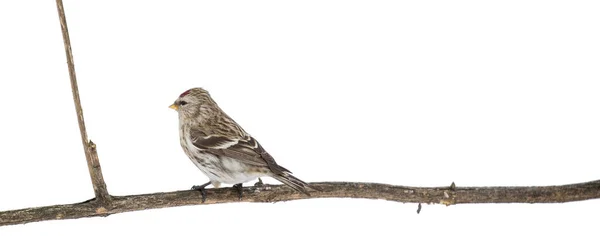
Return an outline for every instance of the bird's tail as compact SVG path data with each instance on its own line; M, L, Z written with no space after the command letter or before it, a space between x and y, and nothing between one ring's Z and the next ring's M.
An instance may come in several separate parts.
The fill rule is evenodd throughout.
M301 192L309 196L310 196L309 190L316 190L315 188L311 187L306 183L287 172L282 172L284 173L277 174L273 174L271 177L285 184L290 187L296 191Z

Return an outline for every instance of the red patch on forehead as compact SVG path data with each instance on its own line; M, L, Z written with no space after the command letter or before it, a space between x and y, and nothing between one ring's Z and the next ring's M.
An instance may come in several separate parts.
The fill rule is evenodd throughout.
M192 89L188 90L184 92L179 96L180 98L185 96L189 94L191 90Z

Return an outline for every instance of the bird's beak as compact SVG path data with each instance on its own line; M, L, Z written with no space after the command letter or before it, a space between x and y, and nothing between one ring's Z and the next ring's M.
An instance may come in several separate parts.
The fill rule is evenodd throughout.
M178 105L174 104L173 104L168 107L177 111L178 109Z

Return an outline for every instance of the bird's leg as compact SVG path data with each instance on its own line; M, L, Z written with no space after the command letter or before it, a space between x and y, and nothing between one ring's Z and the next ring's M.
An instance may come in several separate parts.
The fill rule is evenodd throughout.
M243 189L242 183L238 183L240 184L236 184L232 186L237 190L238 194L239 200L242 200L243 191L242 187Z
M206 199L206 194L205 187L211 184L210 180L209 182L206 183L198 186L199 185L195 185L190 189L200 191L202 196L202 203L204 203Z
M262 178L258 178L258 182L257 182L253 185L256 187L263 187L264 185L264 184L261 179Z

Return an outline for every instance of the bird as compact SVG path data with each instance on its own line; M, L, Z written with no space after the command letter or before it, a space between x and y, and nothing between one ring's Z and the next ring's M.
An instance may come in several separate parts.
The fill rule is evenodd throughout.
M248 133L222 110L212 98L207 90L197 87L182 92L169 108L176 110L179 118L179 127L180 145L185 153L200 171L204 173L210 180L206 184L192 186L192 189L200 191L202 195L202 202L206 200L205 186L211 185L218 189L222 183L232 184L237 191L240 199L242 198L242 184L258 178L261 183L260 177L269 176L299 192L310 196L309 191L316 190L306 183L292 175L291 171L279 165L271 155L263 148L259 142Z

